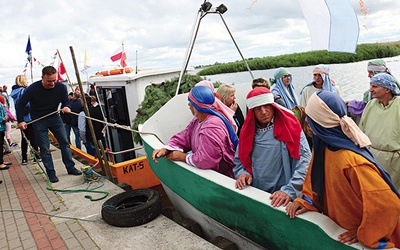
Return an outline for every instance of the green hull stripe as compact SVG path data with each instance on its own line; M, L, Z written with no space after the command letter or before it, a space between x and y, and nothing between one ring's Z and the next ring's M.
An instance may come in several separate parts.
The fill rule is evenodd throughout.
M269 249L335 249L354 249L331 238L318 226L306 220L299 218L291 219L283 212L261 203L241 194L226 188L199 176L188 170L164 158L158 158L159 164L155 164L150 158L149 162L152 169L162 182L177 194L193 206L206 215L257 243ZM152 155L153 149L144 141L145 150L148 155Z

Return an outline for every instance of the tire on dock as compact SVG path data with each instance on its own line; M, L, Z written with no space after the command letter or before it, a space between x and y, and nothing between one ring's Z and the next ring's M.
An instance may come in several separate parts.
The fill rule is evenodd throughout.
M130 190L116 195L104 202L101 213L104 221L111 225L119 227L129 227L141 225L149 222L159 216L162 210L162 203L160 195L156 190L148 189L137 189L135 190Z

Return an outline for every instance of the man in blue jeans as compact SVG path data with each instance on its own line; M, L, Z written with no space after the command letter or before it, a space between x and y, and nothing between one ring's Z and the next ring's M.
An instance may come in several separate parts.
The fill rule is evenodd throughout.
M29 86L21 97L17 105L17 111L18 129L25 130L27 125L23 120L24 107L30 101L30 109L32 120L43 118L33 123L33 127L40 151L41 157L50 181L54 183L59 181L56 175L52 158L50 151L50 143L47 131L51 131L58 141L62 156L62 160L67 170L68 174L73 175L80 175L83 173L76 169L74 161L72 159L72 155L62 120L59 114L56 112L61 102L61 112L66 113L70 113L70 107L68 107L68 93L65 85L57 81L57 70L51 66L47 66L42 69L42 80L34 83Z

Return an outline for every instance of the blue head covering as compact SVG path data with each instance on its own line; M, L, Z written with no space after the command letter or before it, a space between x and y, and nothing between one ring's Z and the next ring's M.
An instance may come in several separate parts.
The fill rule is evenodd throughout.
M324 158L325 148L327 147L332 150L345 149L350 150L362 156L375 165L381 173L382 177L388 184L393 191L400 197L400 195L393 184L389 174L376 162L371 152L366 148L360 148L344 134L340 126L330 128L326 128L320 125L307 115L307 119L312 130L317 136L313 135L314 159L312 167L311 179L312 181L312 188L318 195L322 206L323 202L324 184ZM320 99L336 114L340 117L347 115L347 108L345 103L338 95L328 91L319 91L317 94Z
M294 87L292 83L292 77L290 77L290 83L287 88L282 80L282 76L290 74L288 70L285 68L280 67L276 70L274 74L274 78L271 78L270 81L272 85L275 84L274 88L271 91L272 93L280 95L285 103L286 107L286 108L291 109L297 105L299 104L298 98L297 98Z
M313 74L320 74L323 80L322 89L327 91L336 93L337 92L335 87L332 85L332 81L330 78L329 74L330 70L329 66L321 64L320 64L316 66L313 71ZM301 95L305 87L309 86L315 83L315 81L313 78L308 84L304 86L300 93Z
M212 105L215 101L215 97L213 91L209 87L203 86L196 86L191 89L188 98L189 101L197 111L214 115L220 118L224 123L228 131L230 139L233 144L236 150L238 143L238 138L232 126L226 118L221 113L214 109Z
M371 83L374 84L381 86L385 88L390 89L393 95L400 95L400 91L398 86L397 86L395 78L389 74L383 73L377 73L379 74L375 74L370 80Z

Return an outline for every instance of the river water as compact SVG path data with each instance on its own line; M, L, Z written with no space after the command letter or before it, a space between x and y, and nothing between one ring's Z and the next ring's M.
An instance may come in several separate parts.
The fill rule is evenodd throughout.
M344 100L351 100L353 99L362 100L363 94L369 87L370 83L367 72L367 65L369 60L354 63L338 64L328 64L330 68L330 75L340 89ZM312 70L316 67L315 66L295 67L287 68L292 75L292 82L299 98L299 93L306 84L312 80L313 76ZM243 72L205 76L213 82L217 81L230 84L240 84L251 83L252 79L249 72ZM400 56L396 56L398 57L384 58L383 59L391 70L392 74L398 79L400 79ZM255 78L261 77L268 78L272 78L276 69L269 69L267 70L262 70L252 71Z

